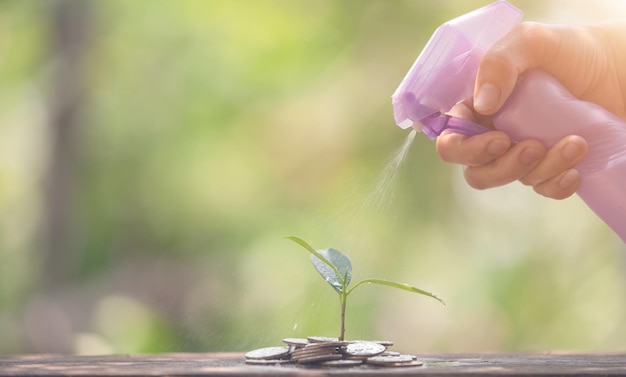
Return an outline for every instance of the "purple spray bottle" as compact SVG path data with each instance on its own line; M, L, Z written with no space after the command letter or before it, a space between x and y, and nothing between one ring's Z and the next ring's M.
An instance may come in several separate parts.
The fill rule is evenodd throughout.
M548 148L565 136L575 134L585 138L589 146L588 154L576 167L581 175L581 184L576 192L590 208L626 242L626 122L598 105L575 98L553 77L539 70L533 70L525 73L520 77L513 92L503 107L493 118L495 127L505 132L515 141L531 138L541 140ZM446 129L466 135L483 133L489 129L470 121L454 117L446 114L454 105L472 96L477 71L482 55L490 46L509 32L521 20L523 13L505 0L500 0L444 23L435 32L395 92L392 97L396 123L403 128L412 127L433 139Z

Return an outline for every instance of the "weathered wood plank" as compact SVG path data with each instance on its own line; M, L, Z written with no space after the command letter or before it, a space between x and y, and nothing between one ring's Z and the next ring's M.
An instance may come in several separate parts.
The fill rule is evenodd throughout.
M60 355L28 355L0 357L0 376L86 376L90 375L109 376L284 376L310 377L339 376L351 377L381 375L417 376L589 376L626 375L626 354L568 354L564 353L522 354L423 354L419 359L425 362L424 367L398 368L359 367L347 369L327 369L286 366L254 366L246 365L242 353L176 353L174 354L141 355L80 356Z

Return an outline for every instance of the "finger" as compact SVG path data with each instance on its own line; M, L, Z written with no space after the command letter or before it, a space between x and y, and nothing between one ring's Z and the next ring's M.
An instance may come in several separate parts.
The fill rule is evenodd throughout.
M490 129L495 130L495 127L493 123L493 117L478 113L474 109L473 98L470 97L459 103L453 106L447 113L449 115L469 120Z
M498 131L490 131L482 134L468 137L460 134L446 131L437 138L436 145L437 152L442 160L449 163L474 166L486 164L494 160L499 157L509 149L511 145L511 140L504 132Z
M483 56L477 74L474 96L474 107L477 112L489 115L499 110L512 91L520 74L529 69L538 67L553 50L550 46L554 46L557 42L551 28L537 23L524 22L518 25L508 34L493 45Z
M541 142L534 140L526 140L516 144L498 158L487 164L479 166L467 166L464 171L465 178L469 185L477 189L485 189L504 185L515 181L526 175L538 165L541 159L546 154L546 149Z
M575 193L579 186L580 182L580 173L575 169L570 169L563 172L557 176L538 185L534 186L534 190L538 193L542 195L550 198L559 200L567 198Z
M572 135L564 138L555 144L547 153L540 163L531 171L520 179L524 184L536 186L555 177L577 165L583 159L587 152L588 148L587 142L580 136Z

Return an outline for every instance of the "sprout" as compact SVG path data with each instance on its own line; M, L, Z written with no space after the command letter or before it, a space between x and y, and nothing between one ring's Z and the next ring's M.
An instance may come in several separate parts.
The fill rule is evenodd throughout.
M315 268L325 280L337 293L339 297L341 310L341 328L339 340L343 342L345 333L345 322L346 304L348 296L352 292L358 287L364 284L378 284L400 289L415 293L421 294L435 299L445 305L442 299L431 293L417 288L407 284L381 279L365 279L358 282L349 288L352 276L352 267L350 259L344 254L338 250L331 248L320 250L316 250L303 240L294 236L284 237L297 243L307 250L311 255L311 262Z

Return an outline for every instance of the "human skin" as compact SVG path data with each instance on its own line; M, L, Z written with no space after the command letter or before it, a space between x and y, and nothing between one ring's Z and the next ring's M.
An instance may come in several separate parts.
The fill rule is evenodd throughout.
M478 70L473 101L470 99L452 109L451 114L475 121L492 128L491 116L501 108L513 89L519 75L530 69L540 69L554 76L577 98L598 104L621 118L626 120L626 50L626 22L616 22L580 27L525 22L518 25L485 53ZM513 143L505 133L496 130L470 137L446 131L438 137L436 146L440 158L446 162L463 165L465 179L473 188L484 189L504 185L517 180L532 187L537 193L553 199L564 199L574 194L580 182L580 176L575 167L584 157L588 148L586 141L578 135L567 136L548 149L540 141L531 139Z

